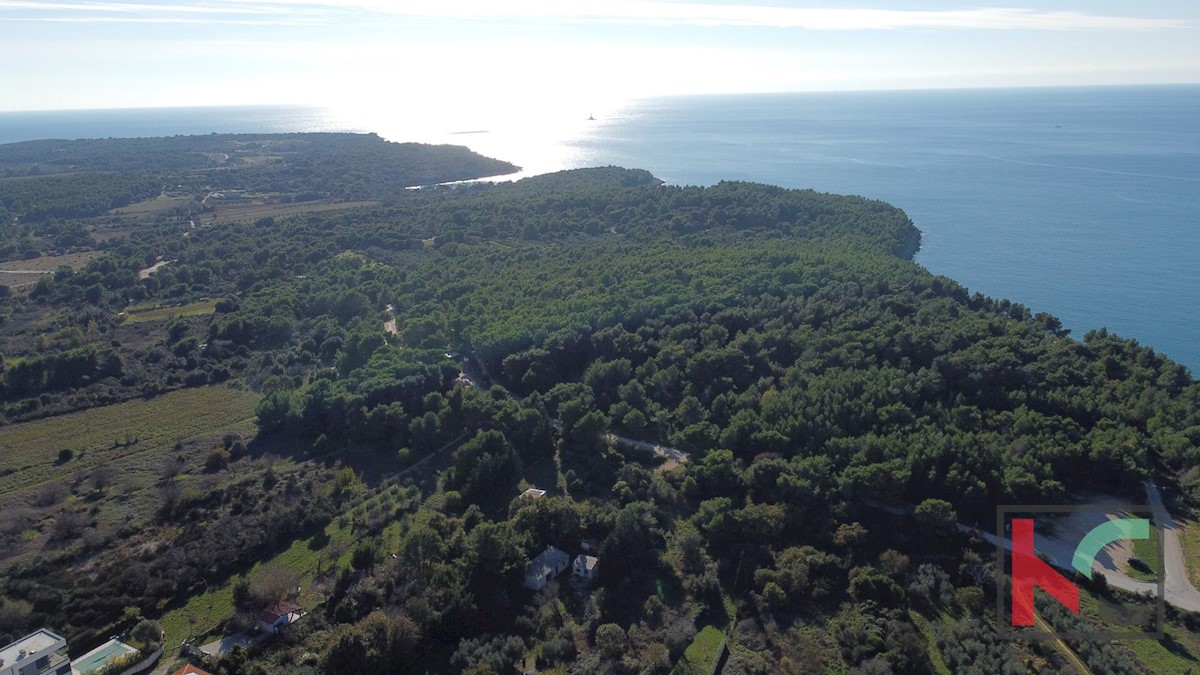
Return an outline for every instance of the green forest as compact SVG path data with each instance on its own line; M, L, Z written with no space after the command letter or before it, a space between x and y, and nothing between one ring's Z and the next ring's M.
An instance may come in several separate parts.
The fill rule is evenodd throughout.
M993 528L998 504L1076 504L1098 494L1143 502L1143 480L1158 480L1181 519L1200 504L1200 384L1171 358L1102 329L1072 337L1056 318L1015 302L982 296L913 262L921 234L903 212L885 202L739 182L697 187L665 185L647 172L608 166L505 182L437 185L516 169L461 148L390 143L355 135L215 136L0 145L0 253L24 263L83 251L91 258L0 289L0 431L32 437L87 412L143 405L188 391L250 400L243 411L192 435L113 426L111 444L15 449L0 459L0 642L46 624L84 645L151 618L197 644L250 626L253 615L297 590L308 615L277 638L209 661L213 673L969 673L1074 672L1076 658L1096 673L1180 672L1200 662L1200 616L1170 608L1168 639L1142 644L1003 640L998 634L996 549L968 530ZM593 581L564 576L537 592L522 586L529 563L551 545L575 558L585 547L599 561ZM1080 618L1047 605L1040 614L1055 627L1098 625L1094 598L1121 597L1103 583L1087 583L1091 611ZM267 209L261 217L232 220L229 194ZM135 456L147 465L122 483L121 471ZM228 601L210 617L197 608L216 596ZM134 216L128 207L157 201L166 207ZM215 208L216 222L196 228L195 216ZM338 210L295 212L297 202Z

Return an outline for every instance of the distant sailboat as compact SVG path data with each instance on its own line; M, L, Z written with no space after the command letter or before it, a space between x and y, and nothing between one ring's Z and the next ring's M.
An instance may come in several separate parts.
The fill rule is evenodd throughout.
M589 118L588 116L587 121L596 121L596 120L592 114L590 112L589 114Z

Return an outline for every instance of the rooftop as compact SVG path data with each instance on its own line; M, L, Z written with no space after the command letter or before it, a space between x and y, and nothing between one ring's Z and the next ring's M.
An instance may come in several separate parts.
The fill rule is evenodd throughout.
M264 610L258 615L258 619L267 623L272 623L281 618L294 614L302 613L302 608L297 604L290 602L282 602Z
M569 555L552 545L550 545L532 561L533 565L545 564L543 565L563 564L569 560Z
M174 675L211 675L210 673L195 666L189 664L171 674Z
M24 650L26 659L49 652L66 647L66 640L60 636L47 629L41 629L11 644L0 649L0 667L9 667L16 663Z

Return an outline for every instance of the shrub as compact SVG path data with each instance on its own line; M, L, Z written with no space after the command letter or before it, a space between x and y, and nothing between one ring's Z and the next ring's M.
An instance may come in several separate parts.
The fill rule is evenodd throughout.
M223 448L219 447L215 447L207 454L205 465L207 470L215 472L225 468L228 464L230 457L229 452Z
M144 651L152 651L158 647L162 642L163 632L161 627L156 621L148 620L143 620L136 625L130 633L131 638L141 644Z
M62 501L67 495L69 491L66 485L59 483L47 483L37 489L32 502L34 506L45 507L52 506Z

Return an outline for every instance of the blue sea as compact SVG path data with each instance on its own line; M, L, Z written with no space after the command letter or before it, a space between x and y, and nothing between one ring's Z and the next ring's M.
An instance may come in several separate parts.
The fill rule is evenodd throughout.
M321 109L284 107L212 108L0 114L0 142L43 138L142 136L244 131L374 131L389 139L457 143L525 167L522 176L560 169L612 164L647 169L670 183L708 185L726 178L880 198L904 209L924 234L916 261L977 291L1055 314L1078 335L1101 326L1149 345L1200 373L1200 120L1200 86L1133 87L736 95L647 99L599 107L567 120L481 123L468 129L413 128L379 113L363 116Z

